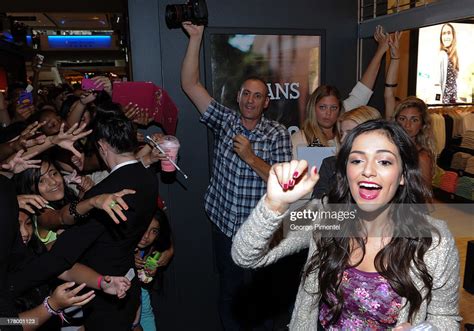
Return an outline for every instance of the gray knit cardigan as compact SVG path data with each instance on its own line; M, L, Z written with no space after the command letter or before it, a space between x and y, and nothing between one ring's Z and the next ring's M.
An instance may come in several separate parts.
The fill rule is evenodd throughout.
M433 278L432 298L430 303L424 300L412 321L412 325L417 325L427 321L444 331L459 330L461 319L458 308L460 279L459 274L459 256L454 240L445 222L428 217L429 222L438 230L441 236L434 236L432 245L426 253L424 258L428 271ZM303 233L292 231L275 246L269 247L274 234L288 214L279 215L266 207L263 197L233 239L232 256L237 265L249 268L259 268L273 263L283 257L299 251L309 246L309 258L314 253L315 245L310 232ZM317 271L310 274L305 282L300 284L291 321L289 326L290 330L304 330L313 331L317 329L319 295L312 295L319 290ZM403 307L398 315L397 325L407 322L409 306L403 297ZM419 291L424 295L426 291L423 287L423 281L416 275L413 265L410 273Z

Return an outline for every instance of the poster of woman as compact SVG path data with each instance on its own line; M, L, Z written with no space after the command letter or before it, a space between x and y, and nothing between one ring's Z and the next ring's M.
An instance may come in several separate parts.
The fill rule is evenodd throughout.
M418 60L417 85L416 93L418 97L430 104L438 104L469 103L474 102L474 59L472 56L474 49L474 25L466 23L446 23L419 29Z

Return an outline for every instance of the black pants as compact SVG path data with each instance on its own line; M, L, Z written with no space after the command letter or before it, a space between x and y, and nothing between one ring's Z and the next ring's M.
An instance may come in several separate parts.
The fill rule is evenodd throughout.
M136 279L133 279L131 288L127 291L127 295L124 299L119 299L115 296L96 291L96 296L89 304L84 307L84 326L87 331L128 331L130 330L136 315L136 313L140 303L140 288Z
M223 234L216 226L212 226L212 236L216 267L219 274L219 285L218 306L221 322L224 330L241 330L244 328L246 316L246 304L247 298L246 283L250 282L251 276L251 272L236 265L231 258L231 253L232 239Z
M258 269L244 269L236 265L231 257L232 239L223 234L217 227L213 226L213 242L215 258L220 282L218 302L219 313L222 325L225 330L280 330L285 328L289 321L296 296L302 267L307 255L307 251L299 254L284 258L270 266Z

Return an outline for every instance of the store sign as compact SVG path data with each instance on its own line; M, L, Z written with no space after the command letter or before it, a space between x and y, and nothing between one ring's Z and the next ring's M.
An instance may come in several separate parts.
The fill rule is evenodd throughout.
M73 49L86 50L103 49L107 49L112 48L112 36L98 35L92 36L47 36L47 40L48 48L53 49Z

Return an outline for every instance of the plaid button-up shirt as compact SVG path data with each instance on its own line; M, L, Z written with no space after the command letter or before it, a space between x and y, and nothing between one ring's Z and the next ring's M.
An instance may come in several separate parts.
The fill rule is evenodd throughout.
M237 135L244 134L250 142L255 155L271 165L275 163L291 161L292 153L290 136L286 128L277 122L269 120L263 117L253 130L249 131L243 127L240 117L240 113L226 107L213 100L201 118L201 122L205 123L214 133L214 157L210 182L205 197L205 209L212 222L228 237L233 237L241 225L264 194L266 189L266 184L258 174L233 151L233 138Z

